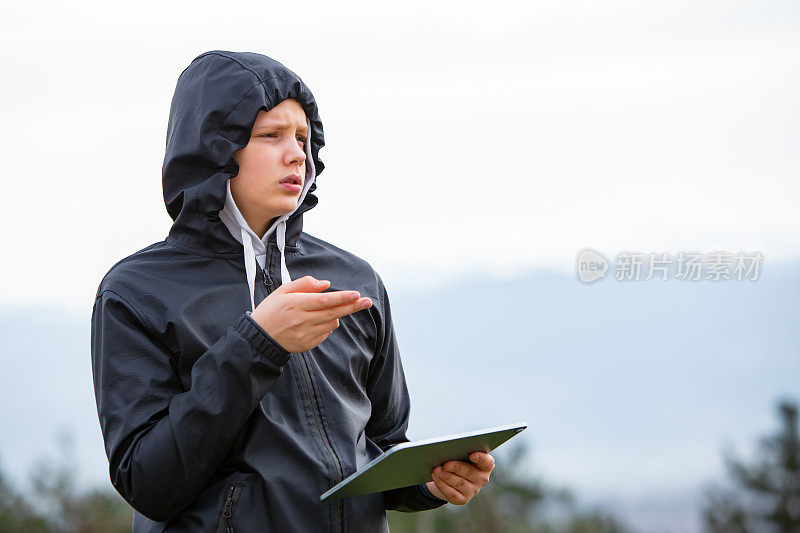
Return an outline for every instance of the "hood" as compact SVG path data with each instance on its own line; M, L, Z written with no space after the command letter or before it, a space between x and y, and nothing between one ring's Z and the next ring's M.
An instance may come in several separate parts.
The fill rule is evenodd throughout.
M267 242L273 241L280 250L282 284L291 280L285 261L284 248L295 244L302 230L302 214L317 205L315 177L325 169L318 152L324 144L323 129L314 97L303 81L281 63L261 54L214 50L198 55L179 76L170 109L162 176L164 201L173 223L169 235L172 241L193 252L212 257L243 259L253 308L253 297L256 260L265 253ZM309 135L306 147L306 178L303 192L294 211L277 219L260 240L248 225L230 195L229 179L238 175L239 168L233 156L234 152L246 146L259 111L268 111L285 99L294 99L302 105L309 123Z

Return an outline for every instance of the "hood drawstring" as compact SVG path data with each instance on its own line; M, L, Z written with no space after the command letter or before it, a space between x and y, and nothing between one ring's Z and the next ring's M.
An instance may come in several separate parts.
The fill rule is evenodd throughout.
M257 260L263 270L265 267L268 237L274 229L280 257L281 284L285 284L291 281L285 258L286 222L303 202L310 187L316 176L315 166L311 152L310 134L309 139L305 144L306 161L306 174L302 193L294 210L278 218L265 233L263 237L259 238L246 221L235 203L230 190L230 180L226 181L227 192L225 206L219 213L220 218L226 226L234 238L243 245L243 250L245 269L250 296L251 310L255 310L254 296ZM309 120L308 127L311 132L311 125Z

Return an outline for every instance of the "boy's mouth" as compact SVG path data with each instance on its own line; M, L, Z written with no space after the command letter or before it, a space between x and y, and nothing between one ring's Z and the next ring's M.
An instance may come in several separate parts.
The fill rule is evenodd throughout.
M291 175L284 177L279 183L283 184L284 183L289 183L297 185L302 185L302 181L299 175Z

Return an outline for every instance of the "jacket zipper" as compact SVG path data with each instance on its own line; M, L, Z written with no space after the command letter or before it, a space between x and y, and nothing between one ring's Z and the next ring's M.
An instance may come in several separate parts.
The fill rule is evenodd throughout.
M231 520L234 503L236 502L238 494L241 488L240 486L235 484L229 486L228 492L223 509L222 518L224 521L226 533L235 533Z
M344 478L342 465L334 450L329 436L325 430L318 407L318 399L311 378L311 372L306 359L306 353L302 353L294 356L300 359L301 363L299 366L302 370L300 374L304 385L304 392L311 398L312 411L314 422L318 432L322 437L322 447L328 456L328 460L335 466L336 471L334 479L334 485L338 483ZM344 503L341 499L334 502L334 513L333 520L335 525L335 529L341 531L345 530L343 521ZM266 269L261 268L262 276L262 280L269 294L272 288L271 278L266 274L269 270L271 261L271 256L268 243L266 258Z
M340 482L343 478L343 469L340 461L334 450L328 434L325 430L318 407L317 401L318 399L311 380L310 370L306 358L307 353L302 353L297 355L301 361L300 367L303 371L301 374L307 390L307 394L311 397L313 418L318 431L322 438L321 444L323 449L328 455L336 470L334 478L334 485ZM334 521L336 530L344 531L343 516L343 509L344 505L343 500L334 501L334 511L335 509Z

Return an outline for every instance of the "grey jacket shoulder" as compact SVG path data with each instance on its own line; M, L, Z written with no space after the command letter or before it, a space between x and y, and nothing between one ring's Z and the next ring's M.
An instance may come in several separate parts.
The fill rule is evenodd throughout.
M101 281L96 292L95 299L99 298L106 289L125 297L130 296L130 280L154 271L152 267L159 262L163 261L172 248L164 240L152 244L121 259L111 266Z

